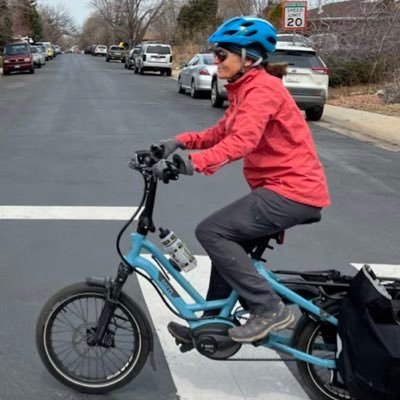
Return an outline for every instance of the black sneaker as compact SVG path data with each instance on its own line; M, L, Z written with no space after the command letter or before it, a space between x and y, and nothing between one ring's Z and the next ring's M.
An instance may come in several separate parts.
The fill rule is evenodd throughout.
M180 342L183 343L192 343L192 339L191 330L190 328L179 324L174 322L170 322L167 327L168 330L171 335Z
M230 338L234 341L242 343L250 343L258 341L266 337L271 331L275 331L287 328L294 322L295 318L291 311L280 301L278 311L251 314L246 324L229 329L228 333Z

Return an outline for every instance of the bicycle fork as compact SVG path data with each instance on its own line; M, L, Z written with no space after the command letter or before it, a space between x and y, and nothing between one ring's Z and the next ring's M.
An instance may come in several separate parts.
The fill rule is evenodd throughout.
M116 277L114 281L109 277L105 278L102 283L105 289L106 298L104 306L101 312L96 326L87 339L88 346L95 346L97 345L105 347L111 347L113 344L113 332L108 331L108 327L112 319L115 310L117 306L119 297L123 287L129 275L132 274L132 269L121 263L120 263Z

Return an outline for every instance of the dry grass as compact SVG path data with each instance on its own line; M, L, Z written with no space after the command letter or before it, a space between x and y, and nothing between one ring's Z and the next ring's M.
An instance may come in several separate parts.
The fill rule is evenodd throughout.
M361 85L350 87L334 88L330 88L329 95L328 104L349 108L367 111L392 116L400 117L400 104L385 104L383 100L383 96L379 94L380 90L384 89L385 85L374 85Z
M187 62L197 53L201 51L201 46L192 44L191 45L179 46L175 46L173 49L174 58L173 61L173 68L176 69L181 69L183 64Z

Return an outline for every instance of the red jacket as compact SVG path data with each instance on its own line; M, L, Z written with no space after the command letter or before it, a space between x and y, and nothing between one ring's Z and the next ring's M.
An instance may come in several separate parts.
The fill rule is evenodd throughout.
M280 79L268 74L264 69L252 69L236 81L226 85L230 105L217 125L200 132L185 132L175 138L185 145L187 149L205 149L204 151L192 153L190 157L196 171L211 175L228 163L244 158L244 175L252 190L261 187L267 188L287 198L301 203L318 207L327 207L330 203L327 184L323 169L318 157L310 130L301 112Z

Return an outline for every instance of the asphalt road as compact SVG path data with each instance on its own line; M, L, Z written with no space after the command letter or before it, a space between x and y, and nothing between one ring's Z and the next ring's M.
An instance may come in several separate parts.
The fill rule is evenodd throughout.
M64 54L33 74L0 77L0 205L47 206L138 206L142 191L142 179L126 166L134 151L186 130L200 130L213 124L222 115L222 111L211 108L207 99L194 99L177 93L176 81L153 74L140 76L124 69L121 63L105 63L103 58ZM45 370L36 352L34 337L36 319L45 301L58 289L91 275L113 275L118 261L113 242L122 222L80 221L32 221L2 219L0 233L0 399L58 399L79 400L89 398L71 391L54 381ZM269 264L279 267L317 269L331 267L353 273L349 263L366 263L399 264L400 188L400 155L328 130L316 123L311 127L328 179L333 205L324 211L322 221L315 225L296 227L287 232L285 245L269 254ZM177 182L160 187L154 219L156 225L171 228L183 239L194 254L205 254L193 235L196 224L213 211L248 192L239 162L225 168L212 177L184 177ZM117 400L134 399L176 399L176 390L160 345L156 338L155 358L157 370L153 371L148 363L136 380L124 388L101 398ZM145 307L139 286L133 276L126 291Z

